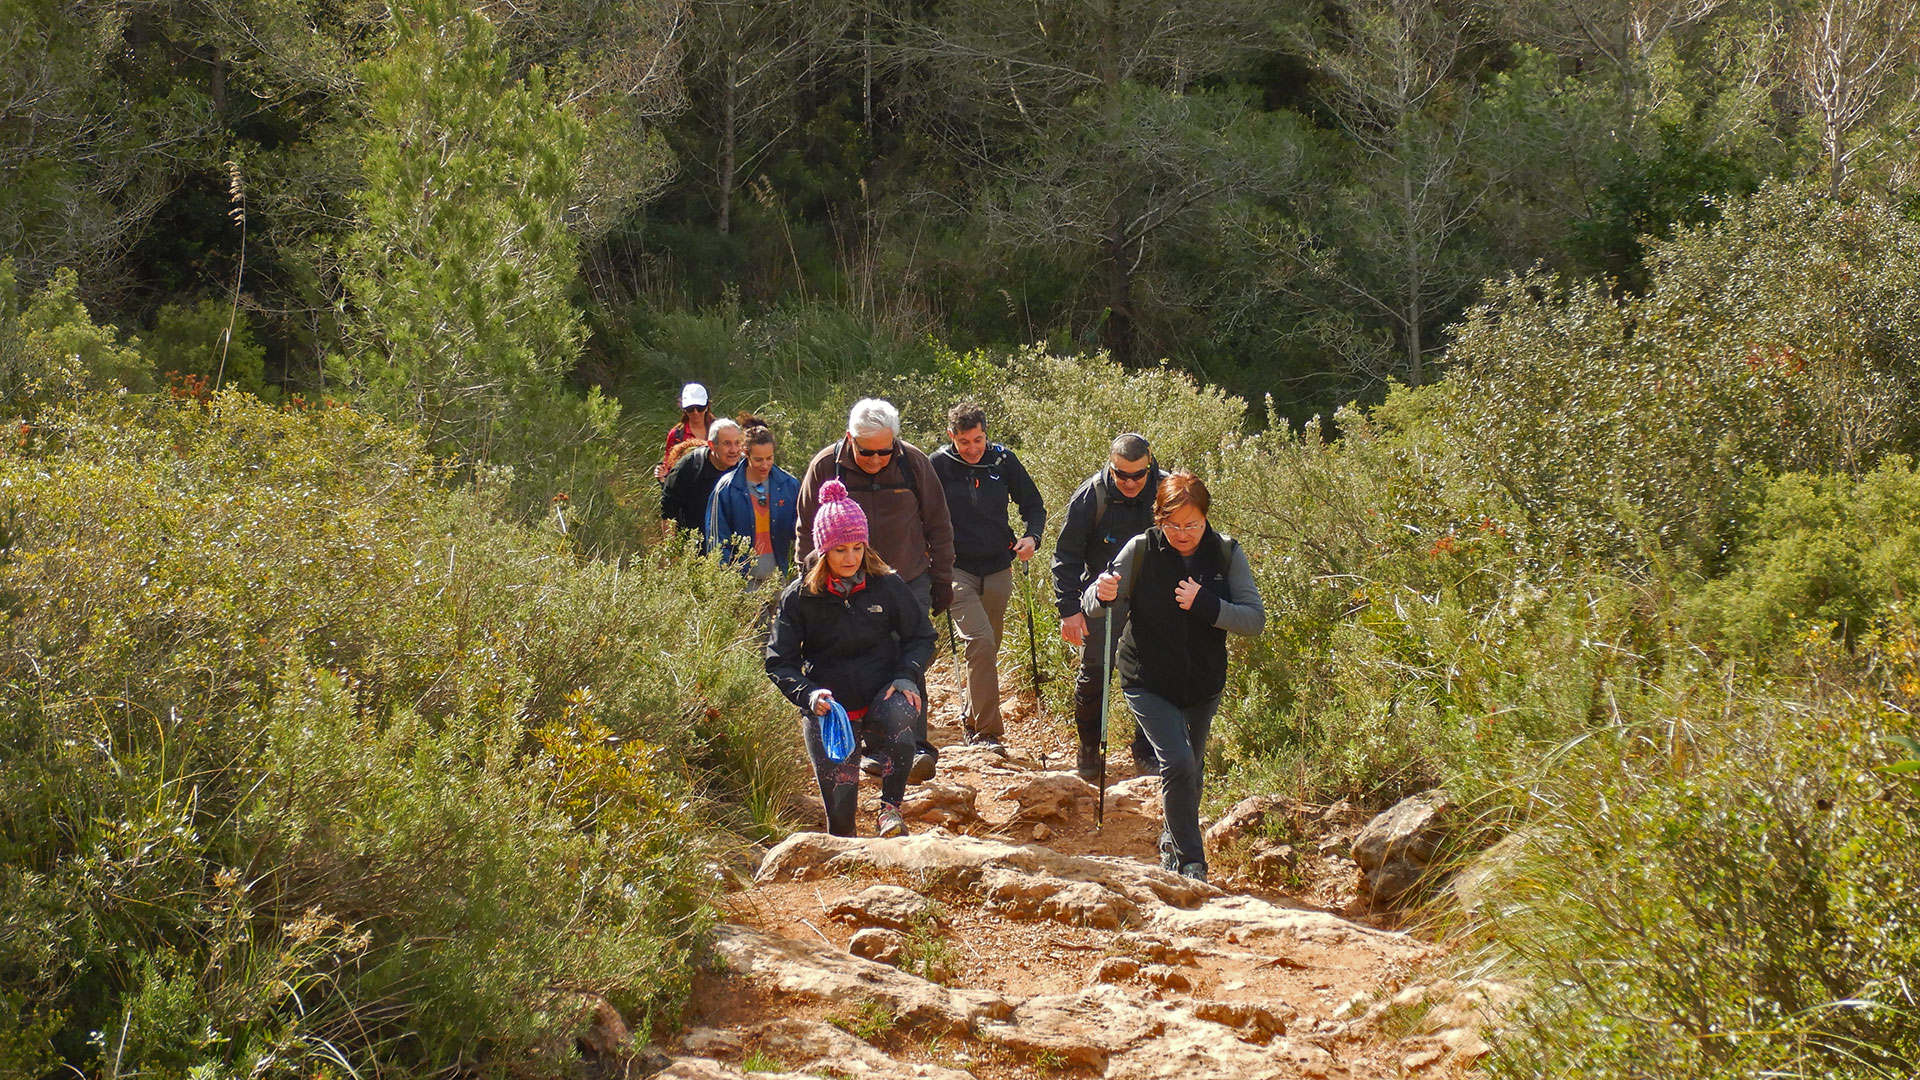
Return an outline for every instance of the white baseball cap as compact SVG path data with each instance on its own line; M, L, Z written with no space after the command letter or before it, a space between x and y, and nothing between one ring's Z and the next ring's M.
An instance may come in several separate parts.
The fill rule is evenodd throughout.
M680 406L683 410L698 406L706 406L709 402L708 390L700 383L688 383L683 387L680 398Z

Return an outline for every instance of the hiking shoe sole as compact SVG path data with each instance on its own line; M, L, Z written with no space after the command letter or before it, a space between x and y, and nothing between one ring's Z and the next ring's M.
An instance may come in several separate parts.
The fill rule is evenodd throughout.
M933 778L936 772L936 760L933 755L923 752L915 755L908 776L908 782L913 783L923 783Z

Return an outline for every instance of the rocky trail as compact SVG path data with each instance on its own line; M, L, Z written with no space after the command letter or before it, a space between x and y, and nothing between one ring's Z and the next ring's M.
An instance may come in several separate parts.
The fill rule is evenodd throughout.
M1007 756L961 744L954 674L943 659L931 675L933 738L943 749L937 778L909 788L905 812L914 834L887 840L873 838L878 782L864 784L858 839L801 831L769 851L727 901L716 948L724 969L700 976L682 1033L664 1048L664 1080L807 1076L957 1080L1070 1077L1267 1080L1462 1076L1485 1051L1482 1017L1507 996L1496 984L1451 982L1437 970L1438 948L1363 915L1365 884L1350 852L1370 816L1345 806L1313 807L1276 798L1249 798L1207 831L1213 883L1188 880L1159 868L1155 844L1160 831L1158 779L1130 775L1124 750L1111 755L1104 825L1095 826L1096 789L1074 775L1071 725L1007 698Z

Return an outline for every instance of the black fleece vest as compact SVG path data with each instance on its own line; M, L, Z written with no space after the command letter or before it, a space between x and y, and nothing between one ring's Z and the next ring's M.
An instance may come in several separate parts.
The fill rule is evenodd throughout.
M1181 707L1193 705L1220 694L1224 690L1227 665L1227 632L1212 625L1193 611L1180 609L1174 594L1175 586L1190 576L1223 602L1229 599L1226 544L1209 525L1194 555L1192 570L1157 526L1146 531L1135 571L1129 620L1118 649L1117 661L1124 687L1145 690Z

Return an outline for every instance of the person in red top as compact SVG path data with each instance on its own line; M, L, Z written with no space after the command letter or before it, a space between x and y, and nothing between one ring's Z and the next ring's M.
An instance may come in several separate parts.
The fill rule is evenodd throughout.
M655 480L664 480L670 466L669 458L675 446L687 440L709 440L709 426L712 420L709 393L701 383L688 383L683 388L680 399L682 414L681 422L671 429L667 435L661 461L655 468Z

